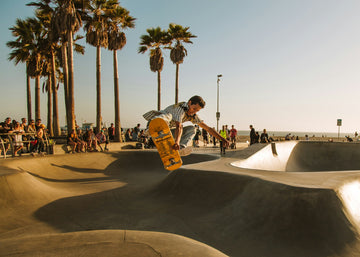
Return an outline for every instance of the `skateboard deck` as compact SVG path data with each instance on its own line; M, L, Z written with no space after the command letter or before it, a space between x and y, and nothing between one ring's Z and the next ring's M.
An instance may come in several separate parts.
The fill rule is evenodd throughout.
M149 127L149 132L155 145L157 149L164 166L164 168L171 171L180 168L182 165L182 161L178 150L175 150L172 148L175 143L174 139L168 125L163 119L159 118L155 118L150 122Z

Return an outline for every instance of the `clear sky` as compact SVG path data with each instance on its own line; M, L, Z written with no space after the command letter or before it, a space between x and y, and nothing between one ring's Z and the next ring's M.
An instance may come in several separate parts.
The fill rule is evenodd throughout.
M179 100L186 101L193 95L200 95L206 100L206 106L198 115L210 126L216 126L217 75L222 74L220 85L220 124L234 125L238 130L247 130L251 123L258 130L283 131L337 132L337 118L343 119L342 132L352 133L360 130L359 105L360 85L360 0L226 0L221 1L209 0L122 0L121 5L129 10L131 15L136 18L136 28L126 31L127 45L118 53L120 88L121 123L123 127L134 127L137 122L144 127L146 123L142 116L146 111L157 108L157 74L150 71L148 54L137 54L141 35L146 34L146 28L159 26L167 30L169 22L191 27L190 31L197 36L191 44L187 44L188 55L180 66ZM10 49L5 46L6 42L14 39L8 28L15 24L15 19L33 16L33 9L24 5L30 1L21 0L1 1L0 21L0 99L1 103L0 120L10 116L16 120L26 116L26 86L25 65L21 64L17 66L7 60ZM75 110L78 124L96 121L96 111L95 48L83 42L86 47L85 56L75 55ZM108 124L114 120L113 74L111 51L102 49L102 120ZM162 109L174 102L175 88L175 67L170 60L170 53L166 50L164 67L162 73ZM59 90L60 123L65 124L63 86ZM41 117L46 122L46 94L41 94Z

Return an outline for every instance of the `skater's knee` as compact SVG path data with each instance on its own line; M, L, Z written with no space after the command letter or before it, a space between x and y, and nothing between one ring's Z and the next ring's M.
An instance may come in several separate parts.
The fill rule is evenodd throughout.
M190 133L194 133L195 135L196 130L195 126L190 125L188 126L183 127L183 131L185 132L185 131Z

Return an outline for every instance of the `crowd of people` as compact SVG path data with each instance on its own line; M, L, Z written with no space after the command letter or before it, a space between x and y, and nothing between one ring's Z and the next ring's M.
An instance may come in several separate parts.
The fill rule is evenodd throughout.
M32 119L28 122L26 118L21 118L21 122L10 118L12 117L7 117L4 121L0 123L0 154L3 156L7 156L10 150L13 156L20 156L25 153L29 153L33 155L38 154L42 155L49 151L46 147L49 147L49 139L46 127L45 125L41 123L41 119L36 119L36 121ZM88 129L83 132L82 128L73 129L67 136L67 145L71 148L70 152L72 153L90 151L107 151L110 140L114 140L115 130L113 124L108 129L104 128L97 133L92 129Z
M251 125L249 126L250 130L250 145L257 143L268 143L274 141L273 138L269 137L267 132L266 129L263 129L263 131L260 136L259 133L260 132L255 131L255 127L254 129L253 125Z
M12 151L14 156L21 156L21 154L26 152L34 154L37 153L43 153L45 150L45 143L47 139L46 134L46 130L45 125L41 123L41 119L37 119L35 122L32 118L27 124L27 118L22 118L20 122L8 116L4 121L0 123L0 134L1 142L0 146L1 154L2 155L6 156L9 150L11 145L11 140L13 143L13 147Z
M14 156L19 156L23 153L39 154L44 153L48 141L47 131L45 125L41 123L41 119L33 120L32 118L28 123L26 118L22 118L20 122L7 117L4 121L0 123L0 133L1 143L0 145L1 155L6 155L10 149L11 141L13 146L11 150ZM115 140L115 128L112 122L109 128L103 127L98 133L95 129L89 128L84 131L80 128L74 129L67 135L67 144L70 148L70 153L85 152L89 152L108 151L110 142ZM233 124L230 129L227 125L223 125L218 134L232 144L224 145L223 141L209 134L206 129L200 127L195 124L195 133L192 140L192 147L200 147L200 140L202 137L203 146L206 147L211 143L216 148L218 141L220 145L220 153L225 154L227 148L236 149L237 131ZM125 131L121 130L122 142L137 142L142 143L144 148L154 148L155 146L151 138L145 130L140 128L140 124L137 124L134 128L130 128ZM268 134L265 128L260 135L251 124L250 127L250 145L258 143L268 143L274 141ZM295 139L289 133L284 140L290 140Z
M110 142L109 137L108 130L105 128L101 129L98 133L92 129L87 129L84 133L82 129L78 128L79 129L72 129L70 133L68 134L67 139L67 144L71 149L71 153L82 152L99 152L98 147L102 151L107 151L109 150L108 146ZM104 148L101 146L104 145ZM106 130L106 135L105 133Z

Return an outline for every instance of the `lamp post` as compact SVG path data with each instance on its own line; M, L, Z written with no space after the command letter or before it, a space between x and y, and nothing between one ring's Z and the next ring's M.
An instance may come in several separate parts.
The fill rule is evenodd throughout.
M222 74L218 74L220 75L217 75L217 110L216 114L217 124L217 131L219 131L219 121L220 117L219 106L219 85L220 79L222 76Z

